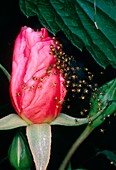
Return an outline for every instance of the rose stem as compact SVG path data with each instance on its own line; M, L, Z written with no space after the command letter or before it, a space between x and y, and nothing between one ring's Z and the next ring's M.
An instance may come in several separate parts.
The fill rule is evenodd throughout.
M58 170L65 170L68 163L74 153L80 145L91 133L94 129L94 127L93 129L91 125L88 125L82 133L73 144L72 147L71 147L63 161Z

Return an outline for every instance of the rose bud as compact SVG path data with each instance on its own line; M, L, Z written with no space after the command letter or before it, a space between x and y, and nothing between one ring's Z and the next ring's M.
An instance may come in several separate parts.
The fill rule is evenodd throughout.
M8 152L8 156L10 163L14 168L19 169L21 170L30 168L32 166L33 162L32 156L30 151L28 147L28 143L27 143L26 139L22 133L17 132L17 133L14 138L11 144Z
M15 41L13 54L12 65L12 70L10 84L10 94L12 103L18 115L22 117L26 121L29 123L37 123L37 124L46 122L50 122L54 119L59 115L62 108L62 104L64 100L66 93L66 89L64 85L65 80L61 71L58 65L58 59L56 58L59 47L58 46L58 41L54 40L54 39L49 37L46 29L42 27L41 31L35 31L29 27L23 26L21 30ZM59 53L62 54L62 52Z

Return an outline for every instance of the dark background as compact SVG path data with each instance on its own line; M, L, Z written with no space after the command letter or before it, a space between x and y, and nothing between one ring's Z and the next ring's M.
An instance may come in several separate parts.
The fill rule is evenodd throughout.
M83 143L75 153L71 159L72 167L75 168L79 168L81 167L86 168L89 170L112 170L116 169L114 165L111 165L109 160L103 155L95 156L97 151L101 151L107 149L107 150L116 151L116 137L115 133L116 129L115 123L116 121L116 117L112 116L106 119L106 121L91 134ZM8 1L3 1L0 7L0 63L11 73L12 56L14 41L22 26L26 25L34 28L38 28L38 29L42 27L36 17L26 18L20 10L18 2L19 1L12 0ZM48 170L57 170L59 166L66 154L68 150L76 139L81 133L84 130L85 126L78 127L74 127L52 126L52 143L51 158L49 163ZM97 83L100 86L106 82L114 78L116 73L114 69L110 66L109 66L104 70L93 60L91 56L86 49L81 52L71 45L70 43L62 32L59 32L55 37L63 44L65 52L69 55L73 55L76 59L81 65L83 67L88 67L90 71L94 74L94 78L93 83ZM0 162L0 170L13 170L13 168L11 167L7 158L7 154L9 146L11 143L17 129L5 131L0 131L0 160L4 160ZM0 69L0 118L14 111L10 101L9 92L9 84L6 78ZM63 111L68 114L71 114L78 117L81 110L88 105L89 100L81 101L77 95L75 99L71 98L72 95L71 93L67 93L71 100L70 103L70 109L67 109L67 103L63 107ZM101 132L100 129L104 129L104 133ZM90 96L88 93L88 100ZM99 73L103 72L103 74ZM34 170L34 166L32 169Z

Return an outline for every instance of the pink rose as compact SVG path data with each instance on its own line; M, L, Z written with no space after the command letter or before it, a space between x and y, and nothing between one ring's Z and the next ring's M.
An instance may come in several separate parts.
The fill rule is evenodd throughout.
M53 39L49 37L46 29L42 27L41 31L35 31L28 27L24 26L17 37L15 42L13 56L12 67L12 71L10 83L10 94L12 103L15 109L19 116L20 116L26 121L30 123L40 123L49 122L56 118L60 113L66 92L66 88L64 86L64 80L63 76L60 71L56 66L57 59L54 55L50 53L51 49L50 48L51 46L55 48L57 43L55 44Z

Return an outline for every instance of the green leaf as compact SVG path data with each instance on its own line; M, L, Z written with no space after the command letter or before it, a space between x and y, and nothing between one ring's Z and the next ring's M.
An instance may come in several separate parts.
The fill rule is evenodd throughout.
M28 123L27 123L16 114L11 114L9 115L4 117L0 119L0 130L5 130L17 128L17 127L28 126Z
M51 141L51 126L48 124L35 124L28 126L26 129L26 133L28 141L33 157L35 164L37 170L42 170L46 169L50 158Z
M98 118L93 121L91 125L91 126L95 128L100 125L104 122L105 118L116 112L116 78L114 79L109 82L105 84L101 87L98 90L98 91L93 94L92 95L90 102L91 104L91 109L89 113L89 115L90 117L96 114L97 114L98 110L102 111L101 112L101 113L98 117Z
M72 170L70 161L69 164L67 168L67 170Z
M21 11L28 17L31 16L37 15L38 18L44 27L45 27L54 34L60 30L59 26L53 21L54 15L55 17L55 12L49 2L49 1L44 0L40 1L30 1L32 0L22 1L23 0L19 1L21 3L19 3Z
M74 169L77 170L88 170L84 168L77 168L79 169Z
M105 68L109 65L112 65L115 69L116 67L116 48L115 50L116 42L115 34L116 22L116 16L115 12L116 8L116 2L114 1L110 1L102 0L98 1L92 0L84 0L86 1L78 0L59 0L61 1L55 0L46 0L40 1L36 0L30 1L32 0L20 0L19 2L21 11L27 16L31 16L36 15L43 26L47 28L51 33L55 34L60 30L62 30L67 37L71 42L74 45L79 49L82 50L83 47L86 47L98 64L104 68Z
M25 1L24 0L22 1L19 0L19 5L21 9L22 12L23 10L23 12L26 16L27 17L36 15L36 14L34 11L33 13L34 9L34 4L33 3L30 5L31 2ZM35 7L35 9L36 9L36 8Z
M101 154L105 155L107 159L108 159L112 162L115 167L116 165L116 154L113 152L109 150L104 150L99 152L98 151L97 155Z
M8 156L10 163L15 169L20 170L26 170L31 169L31 167L33 163L32 156L30 150L29 150L27 141L24 135L22 135L24 134L18 131L14 137L9 149L8 154Z

